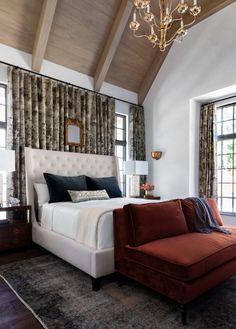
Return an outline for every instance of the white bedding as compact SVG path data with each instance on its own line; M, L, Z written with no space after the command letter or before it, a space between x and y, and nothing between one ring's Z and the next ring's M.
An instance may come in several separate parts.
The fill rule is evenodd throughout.
M130 198L112 198L114 199L104 200L89 201L78 203L64 202L48 204L44 204L42 208L41 225L44 228L65 236L95 249L105 249L113 247L113 215L112 211L117 208L120 208L129 203L142 203L159 202L161 201Z

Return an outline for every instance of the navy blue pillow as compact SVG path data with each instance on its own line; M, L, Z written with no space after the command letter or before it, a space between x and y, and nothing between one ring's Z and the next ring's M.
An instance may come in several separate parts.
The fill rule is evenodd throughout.
M108 194L110 198L122 197L122 193L120 189L118 184L117 179L115 176L99 178L95 178L87 176L86 175L86 179L88 190L101 190L105 189Z
M46 181L48 187L49 193L50 198L49 203L58 202L68 201L72 201L70 196L68 192L68 190L74 190L76 191L87 190L86 178L85 175L77 176L63 176L46 173L44 173L44 177Z

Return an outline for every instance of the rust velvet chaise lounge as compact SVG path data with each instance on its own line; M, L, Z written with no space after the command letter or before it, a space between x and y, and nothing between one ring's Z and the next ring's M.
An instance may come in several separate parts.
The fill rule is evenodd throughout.
M208 234L191 232L191 226L193 222L194 210L189 201L179 200L174 200L154 204L128 205L114 211L115 264L115 268L118 273L133 279L173 299L181 305L182 324L186 324L186 312L185 305L208 290L214 287L223 281L236 274L236 228L230 228L232 234L228 235L217 232Z

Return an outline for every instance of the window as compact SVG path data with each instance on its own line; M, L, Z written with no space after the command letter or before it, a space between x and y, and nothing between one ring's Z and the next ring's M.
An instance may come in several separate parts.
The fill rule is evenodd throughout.
M7 86L3 84L0 84L0 149L5 149L6 147L7 126ZM1 173L0 178L0 202L5 202L6 200L6 175L5 173Z
M217 135L217 185L218 190L217 192L219 209L223 212L232 213L236 213L236 103L232 103L222 106L216 107Z
M126 146L127 142L126 121L126 115L116 114L116 122L115 129L116 133L115 150L116 156L118 157L120 173L121 185L121 187L123 195L126 195L126 177L123 173L124 168L123 167L123 163L126 159Z
M7 124L7 120L6 115L7 117L6 108L7 107L6 100L6 86L2 84L0 84L0 148L2 149L6 147L6 136Z

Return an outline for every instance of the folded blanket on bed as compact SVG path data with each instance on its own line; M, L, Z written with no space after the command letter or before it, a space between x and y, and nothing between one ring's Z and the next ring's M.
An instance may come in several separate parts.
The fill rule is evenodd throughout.
M231 232L219 226L214 217L211 209L206 200L202 198L198 198L194 197L196 198L187 198L187 200L191 200L193 202L195 209L196 216L194 224L195 231L203 233L210 233L214 231L226 234L231 234Z
M120 208L129 203L153 203L153 200L138 199L130 198L113 198L106 200L96 200L76 203L68 202L62 202L46 204L43 206L41 220L41 227L45 229L50 230L56 233L72 239L80 243L95 249L104 249L104 244L108 248L113 248L113 209ZM100 247L100 243L102 244L102 248ZM159 202L157 199L155 202Z

